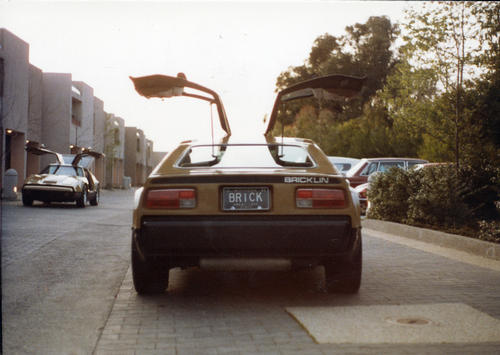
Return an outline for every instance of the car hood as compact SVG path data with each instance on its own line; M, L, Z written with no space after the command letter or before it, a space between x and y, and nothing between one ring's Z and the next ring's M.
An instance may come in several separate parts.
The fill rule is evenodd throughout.
M46 174L36 174L32 175L26 179L25 184L30 184L45 185L49 186L53 185L58 186L77 186L80 182L79 178L75 176L60 175Z

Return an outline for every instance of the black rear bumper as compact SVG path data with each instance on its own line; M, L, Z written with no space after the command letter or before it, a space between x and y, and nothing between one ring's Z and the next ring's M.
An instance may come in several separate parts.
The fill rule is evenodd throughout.
M229 216L178 216L144 217L140 229L133 231L133 237L137 247L142 255L147 258L168 257L175 259L185 257L193 258L212 257L270 257L311 258L318 259L332 256L345 255L350 253L358 234L356 229L352 229L350 217L343 216Z

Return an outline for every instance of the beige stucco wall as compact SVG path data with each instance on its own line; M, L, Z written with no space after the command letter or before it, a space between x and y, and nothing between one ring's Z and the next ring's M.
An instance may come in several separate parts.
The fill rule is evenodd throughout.
M71 113L71 95L72 75L67 73L43 73L43 90L45 94L43 102L43 116L42 139L48 148L63 154L69 154Z
M71 97L80 102L81 108L81 118L80 125L75 125L71 119L71 113L68 118L70 121L69 144L87 148L92 146L94 142L94 101L93 88L81 81L73 81L72 85L78 89L81 94L77 96L70 86L71 93ZM71 100L72 104L75 100ZM74 108L72 106L72 113Z
M0 185L2 185L4 175L6 168L11 168L16 170L18 174L18 187L21 186L25 176L25 170L26 155L24 149L24 143L27 134L28 126L29 87L30 77L29 52L29 45L25 42L7 30L2 28L0 31L0 59L2 57L3 69L2 97L0 102L1 128L1 173ZM10 147L6 148L6 142L10 142ZM9 138L6 137L8 128ZM11 165L6 167L6 163Z
M104 139L105 148L104 151L106 155L106 175L105 179L106 183L106 187L113 188L123 188L123 177L125 173L124 167L125 145L125 122L123 118L107 113L106 116L105 127L106 133Z
M28 113L30 69L29 60L29 45L21 39L5 29L0 29L0 55L4 60L4 70L3 105L2 109L3 119L3 128L26 133L28 125Z

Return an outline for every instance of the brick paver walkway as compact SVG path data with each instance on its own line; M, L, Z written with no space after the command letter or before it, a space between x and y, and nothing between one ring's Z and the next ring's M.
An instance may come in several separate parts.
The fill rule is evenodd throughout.
M405 345L383 344L372 345L354 344L316 344L306 331L285 311L285 307L298 306L317 306L328 307L358 305L399 305L435 303L464 303L500 320L500 272L475 266L374 237L365 232L363 283L359 294L354 296L326 294L323 289L323 274L321 268L311 271L283 273L236 273L200 271L196 269L182 270L171 270L171 282L168 294L152 297L138 297L133 288L130 269L126 276L104 330L96 348L95 354L316 354L409 353L413 354L430 353L500 353L500 340L496 343L420 345Z

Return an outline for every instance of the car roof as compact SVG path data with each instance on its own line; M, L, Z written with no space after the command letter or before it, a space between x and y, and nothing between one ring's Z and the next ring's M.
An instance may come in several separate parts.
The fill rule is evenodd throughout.
M339 162L340 163L349 163L358 162L362 159L346 157L334 156L328 156L328 159L331 161Z
M427 162L426 160L415 158L395 157L383 157L379 158L363 158L362 160L371 162L374 161L412 161Z
M353 175L363 167L366 163L377 162L395 162L406 161L422 163L426 163L428 161L421 159L416 158L394 157L380 157L378 158L364 158L362 159L348 170L346 173L347 176L351 176Z

